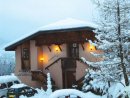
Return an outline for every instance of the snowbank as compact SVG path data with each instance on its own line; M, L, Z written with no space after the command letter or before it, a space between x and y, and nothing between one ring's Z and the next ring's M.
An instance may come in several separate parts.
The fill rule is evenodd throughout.
M100 96L94 95L94 94L90 92L86 93L84 93L78 90L74 89L65 89L57 90L50 95L50 96L47 94L46 93L43 89L36 89L38 93L39 94L35 94L35 95L31 97L27 97L22 95L22 96L19 97L22 98L64 98L64 96L72 95L69 97L71 98L75 98L76 96L76 95L81 97L82 98L100 98L102 97ZM101 98L106 98L107 97L103 97Z
M130 98L130 86L126 86L124 91L125 91L126 94L124 94L129 96L129 98Z
M67 96L71 95L70 96L70 98L72 97L73 98L74 96L78 96L82 98L101 98L101 96L94 95L94 94L90 92L86 93L84 93L78 90L74 89L60 89L62 90L58 90L52 93L49 98L57 98Z
M109 95L114 97L112 98L116 98L122 94L123 94L125 86L124 88L124 85L120 84L122 83L117 83L113 85L109 88L108 93L111 94Z
M62 90L57 90L51 94L52 95L48 98L56 98L64 96L74 95L81 96L79 97L84 98L85 94L82 92L78 90L74 89L60 89Z

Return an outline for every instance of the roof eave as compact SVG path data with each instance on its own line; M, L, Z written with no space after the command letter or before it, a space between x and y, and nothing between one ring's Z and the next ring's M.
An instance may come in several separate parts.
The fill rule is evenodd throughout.
M41 34L49 33L62 32L68 32L80 30L94 30L95 28L87 26L85 27L79 27L71 28L63 29L49 30L41 31L43 30L36 32L35 33L20 40L12 44L7 46L6 48L5 46L5 51L15 51L15 49L16 49L18 45L22 44L24 42L28 41L37 36Z

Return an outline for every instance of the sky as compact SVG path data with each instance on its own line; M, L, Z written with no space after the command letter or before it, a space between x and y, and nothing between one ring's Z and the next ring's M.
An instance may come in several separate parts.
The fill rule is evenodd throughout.
M81 19L79 20L93 21L93 17L95 14L95 7L91 0L0 0L0 45L3 44L9 43L11 41L15 40L24 35L33 31L38 28L51 23L68 18Z

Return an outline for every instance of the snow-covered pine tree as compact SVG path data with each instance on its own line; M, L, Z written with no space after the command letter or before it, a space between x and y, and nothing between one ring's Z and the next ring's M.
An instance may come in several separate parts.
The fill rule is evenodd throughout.
M98 80L96 81L104 81L104 83L108 83L110 87L110 82L120 82L122 78L124 79L126 87L127 86L129 85L128 76L129 71L130 67L129 55L130 55L130 15L130 0L95 0L96 4L98 5L99 11L100 16L98 18L99 22L99 26L98 30L93 31L96 33L97 42L91 42L90 40L90 43L95 45L99 50L103 50L105 52L102 54L92 54L94 55L98 57L98 56L103 58L105 60L103 60L99 62L94 62L84 61L88 64L94 66L98 66L99 68L99 69L96 74L97 74L95 78Z
M89 91L97 95L102 95L106 94L106 93L108 89L108 85L106 85L103 81L99 81L97 78L97 74L98 75L96 71L93 71L91 68L87 73L85 77L83 88L82 90L85 92L89 92Z
M1 65L0 71L0 75L8 75L14 72L15 65L15 61L14 52L5 52L4 50L0 50L0 67Z
M47 90L46 92L49 96L52 92L52 87L51 80L50 73L47 73Z
M86 70L86 73L83 86L82 89L84 92L89 92L89 91L97 95L103 95L107 93L109 85L108 84L109 81L112 80L112 76L109 74L111 74L110 70L107 70L107 68L102 68L104 67L101 68L100 64L101 62L96 63L95 61L95 63L87 61L86 59L82 57L81 59L84 63L89 64L89 66Z
M97 37L96 37L99 41L97 45L98 45L98 49L100 49L104 50L105 60L106 61L113 67L115 64L119 66L125 81L125 85L128 86L129 84L128 77L127 73L128 73L126 69L130 67L128 59L128 54L130 51L128 47L130 46L130 40L129 42L130 36L130 1L128 0L105 0L102 2L98 2L100 8L101 14L102 15L101 18L100 31L102 32L97 32ZM110 63L114 62L113 63L113 64Z

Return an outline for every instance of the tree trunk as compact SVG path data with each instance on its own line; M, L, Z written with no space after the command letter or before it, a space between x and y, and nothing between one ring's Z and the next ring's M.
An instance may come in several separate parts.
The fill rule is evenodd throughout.
M126 86L130 85L129 84L129 82L128 77L126 72L126 68L124 64L124 60L123 51L122 43L121 32L120 17L120 8L118 0L117 3L117 10L118 24L118 33L120 45L119 46L120 56L119 54L121 61L121 65L123 72L124 77Z
M108 85L110 88L110 81L108 81Z

